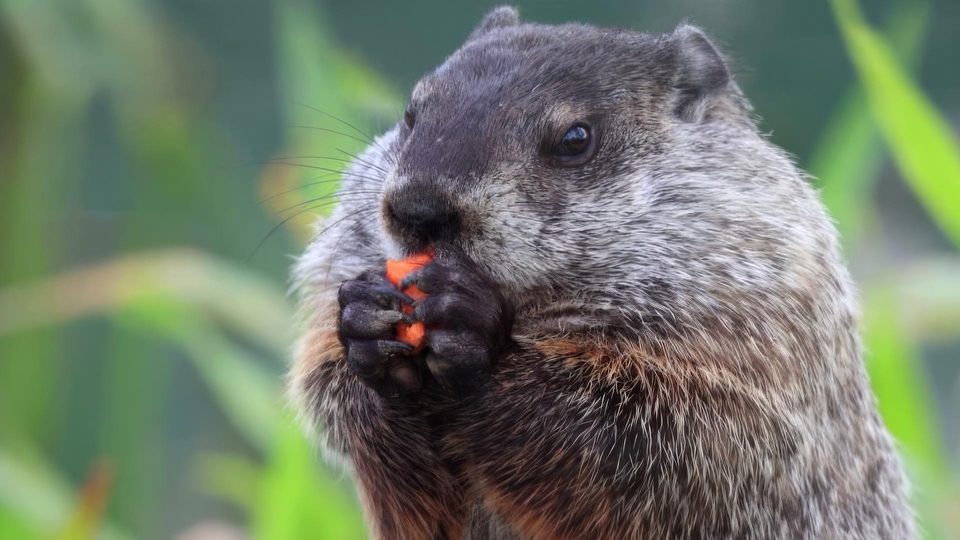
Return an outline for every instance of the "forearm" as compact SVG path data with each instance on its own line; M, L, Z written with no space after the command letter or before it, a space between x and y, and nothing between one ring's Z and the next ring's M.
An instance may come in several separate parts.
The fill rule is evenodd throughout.
M462 521L463 503L453 478L436 453L429 428L416 403L404 398L383 398L358 380L341 362L329 362L317 371L314 383L318 391L317 419L328 440L327 444L343 452L352 467L364 507L377 538L433 538L439 536L454 538Z
M352 471L374 537L388 539L457 538L462 521L463 501L451 474L438 457L428 425L416 402L403 397L384 398L372 390L347 368L343 349L336 337L335 324L320 318L302 345L292 383L302 409L307 411L318 430L330 457L346 461Z

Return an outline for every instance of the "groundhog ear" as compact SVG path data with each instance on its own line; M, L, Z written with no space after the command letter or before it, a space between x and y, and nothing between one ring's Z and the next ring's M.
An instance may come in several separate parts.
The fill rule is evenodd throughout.
M488 12L480 23L468 37L468 41L472 40L496 28L512 26L519 24L519 12L515 7L509 6L499 6Z
M674 113L683 120L693 122L701 119L711 103L728 88L731 78L727 65L722 55L709 38L698 28L688 24L681 24L672 34L672 40L677 48L679 64L676 82L678 97Z

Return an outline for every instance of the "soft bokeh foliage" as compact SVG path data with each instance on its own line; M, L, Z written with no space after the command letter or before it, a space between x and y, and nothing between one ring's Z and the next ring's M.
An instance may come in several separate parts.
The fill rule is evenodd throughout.
M403 110L402 87L442 57L487 8L479 2L458 8L431 6L411 37L378 48L376 31L351 40L363 9L301 0L185 4L171 0L0 0L0 539L168 538L353 539L365 534L355 495L343 477L321 464L284 402L282 377L295 335L293 301L285 294L287 258L310 240L316 215L328 214L342 165ZM917 74L924 58L955 54L960 42L927 41L942 16L960 16L935 4L893 0L864 16L855 0L834 0L809 12L820 32L836 38L829 53L846 59L844 80L828 69L817 83L833 89L821 124L809 127L799 91L781 108L773 79L759 69L743 74L744 84L762 113L767 105L782 132L796 124L798 135L774 136L810 170L835 218L862 290L868 365L884 418L899 441L916 488L915 503L928 538L960 538L956 409L960 394L960 153L955 124L960 102L936 103ZM687 9L710 31L715 10L706 3L685 2L674 8L636 8L655 25ZM601 2L576 16L606 24L617 22L620 8ZM531 3L524 16L558 23L574 11ZM369 3L393 33L394 3ZM721 38L739 36L730 17L715 22ZM445 8L463 11L462 28L446 20ZM256 35L230 31L243 23L261 29ZM384 62L389 81L367 62ZM365 59L355 50L364 46L378 52ZM398 63L398 54L431 58ZM742 60L756 50L734 50Z

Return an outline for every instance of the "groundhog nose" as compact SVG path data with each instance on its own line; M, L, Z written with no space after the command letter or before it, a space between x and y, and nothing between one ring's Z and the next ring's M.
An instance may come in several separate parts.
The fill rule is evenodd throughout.
M401 234L419 243L427 244L436 241L452 242L460 232L460 214L447 196L434 189L424 187L410 186L404 189L399 190L387 199L388 210L391 219Z

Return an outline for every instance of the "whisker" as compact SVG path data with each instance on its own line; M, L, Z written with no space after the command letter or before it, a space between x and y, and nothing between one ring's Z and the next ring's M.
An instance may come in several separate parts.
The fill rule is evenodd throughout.
M339 182L341 178L331 179L307 183L294 188L283 191L259 201L259 204L264 204L285 194L291 193L299 190L318 185ZM360 193L357 191L337 191L331 195L339 195L355 193ZM314 178L310 180L314 180L331 176L334 173L327 173Z
M289 125L286 127L297 129L307 129L321 131L339 135L359 142L365 144L369 144L369 141L332 129L313 126L295 125ZM385 148L383 151L386 152Z
M265 161L267 162L253 163L250 165L282 165L317 170L339 174L369 180L376 182L382 182L384 178L359 174L352 172L347 169L336 169L307 164L278 161Z
M357 217L359 216L357 223L362 223L362 220L376 217L376 213L374 210L365 208L359 208L328 225L310 239L311 242L315 242L328 231L345 220ZM333 252L330 256L331 261L335 260L337 252L335 248ZM327 271L327 276L330 275L328 266ZM370 210L369 213L364 213L365 210Z
M286 162L282 160L303 159L309 159L330 160L348 164L356 162L376 170L387 175L389 172L381 166L369 161L353 155L339 149L338 150L354 159L346 159L341 157L331 156L288 156L272 158L269 162L284 163Z
M293 101L295 103L312 110L318 113L326 116L350 128L364 137L371 143L375 144L379 147L380 146L374 138L354 125L336 116L312 106L299 102ZM381 147L380 148L385 152L387 151Z
M322 235L341 222L347 219L361 215L361 217L371 217L376 215L376 209L361 208L349 213L345 216L329 224L311 238L311 243L319 240ZM369 216L364 216L363 212L369 210L370 212Z
M267 234L259 241L246 261L248 263L250 262L260 248L274 233L291 220L304 213L311 210L311 208L307 208L281 221L271 228Z
M335 193L314 198L307 200L271 214L271 216L277 216L286 212L311 203L331 199L338 199L335 201L329 201L335 203L340 202L363 201L369 195L379 195L380 191L372 191L359 192Z
M356 155L350 153L344 150L339 148L335 148L335 150L344 154L348 156L358 163L363 164L380 171L385 174L389 174L389 171L382 166L378 164L374 163L369 160ZM391 164L395 164L394 157L390 155L386 155L385 157Z
M333 247L332 253L323 280L327 281L334 262L336 258L335 256L344 237L356 227L360 227L369 224L366 222L376 218L377 214L376 212L371 212L368 214L362 214L354 225L354 227L347 228L338 238Z
M353 231L355 227L362 225L361 219L365 216L361 216L352 227L348 227L342 232L333 245L333 250L330 256L330 261L327 265L327 270L323 277L323 281L330 279L330 271L333 270L333 264L337 259L337 255L340 250L340 243L347 234L348 233ZM372 217L371 215L366 217Z
M259 204L263 204L283 195L309 187L317 185L338 182L342 180L340 178L336 178L314 182L313 180L317 180L331 176L336 173L326 173L310 179L311 182L277 193L259 201Z
M324 206L323 204L313 207L309 207L298 212L284 219L271 228L267 234L260 240L248 258L246 262L250 262L260 248L274 233L291 220L307 212ZM362 206L361 208L336 221L322 231L317 235L315 235L314 240L317 238L332 226L346 218L368 209Z
M271 162L276 161L281 163L285 160L300 159L313 159L332 160L344 163L349 163L352 161L341 157L331 156L278 156L266 161Z

